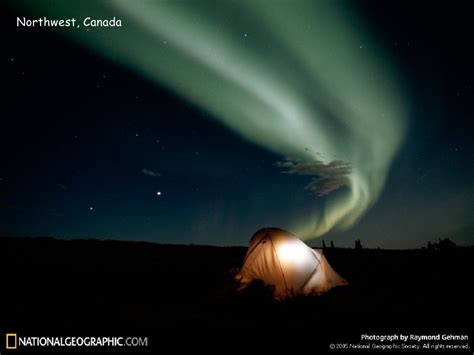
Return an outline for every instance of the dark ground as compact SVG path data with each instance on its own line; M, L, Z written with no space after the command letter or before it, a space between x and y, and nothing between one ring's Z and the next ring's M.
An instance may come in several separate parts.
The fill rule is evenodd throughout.
M167 245L136 242L81 240L68 241L49 238L6 238L0 238L0 258L1 282L0 325L9 329L43 331L50 329L66 331L109 331L113 330L130 331L140 334L152 334L156 328L180 328L184 330L198 331L208 328L300 328L317 330L312 339L338 342L347 339L358 339L363 332L391 333L405 330L420 334L440 332L472 335L474 291L471 284L474 259L474 248L455 248L451 250L380 250L326 249L325 254L332 267L350 282L350 286L337 288L322 296L303 297L285 302L272 302L258 288L242 293L234 292L229 270L240 267L246 251L244 247L222 247Z

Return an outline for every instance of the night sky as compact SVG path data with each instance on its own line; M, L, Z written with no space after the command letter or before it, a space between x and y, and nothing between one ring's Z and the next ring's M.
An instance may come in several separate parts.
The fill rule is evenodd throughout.
M446 236L461 246L474 244L474 107L474 58L470 10L461 3L429 4L392 1L325 2L318 6L305 1L245 2L148 2L147 7L120 0L107 2L91 2L77 8L64 1L34 1L2 8L2 95L0 141L0 235L142 240L164 243L246 245L252 233L264 226L284 227L315 245L332 239L337 246L352 246L356 238L366 247L414 248ZM122 28L62 29L16 27L16 16L61 18L93 16L123 18Z

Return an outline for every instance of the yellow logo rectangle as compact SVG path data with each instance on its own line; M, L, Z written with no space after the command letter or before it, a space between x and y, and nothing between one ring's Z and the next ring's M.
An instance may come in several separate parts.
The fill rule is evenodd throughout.
M17 334L15 333L7 333L6 336L6 349L17 349Z

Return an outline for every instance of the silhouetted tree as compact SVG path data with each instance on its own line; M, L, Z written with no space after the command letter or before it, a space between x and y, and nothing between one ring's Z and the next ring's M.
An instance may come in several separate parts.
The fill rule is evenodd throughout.
M448 250L452 249L456 247L456 244L448 238L440 239L442 238L438 239L438 242L433 242L433 244L430 240L427 244L427 249L430 250Z
M447 250L452 249L456 247L456 244L448 238L443 238L445 239L439 239L439 241L437 244L439 250Z
M362 245L360 239L356 239L358 240L355 240L355 249L358 250L362 249Z
M326 245L324 239L322 242L322 248L325 249L326 249Z
M335 247L333 241L331 241L330 244L332 249L336 248Z

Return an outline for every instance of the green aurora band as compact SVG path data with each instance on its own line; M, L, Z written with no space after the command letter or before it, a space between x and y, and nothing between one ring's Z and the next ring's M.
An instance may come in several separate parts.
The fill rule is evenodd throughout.
M314 209L294 223L293 231L305 239L320 236L333 228L346 229L353 225L377 199L383 188L391 162L402 142L406 126L405 100L399 75L381 48L347 2L333 1L261 1L251 0L229 1L142 1L118 0L83 2L37 0L25 5L37 15L59 18L75 17L82 24L82 19L88 16L96 18L121 18L123 28L61 29L68 35L112 60L126 66L210 112L213 118L247 140L281 156L305 162L317 161L327 164L336 160L350 164L351 169L346 186L316 203Z

